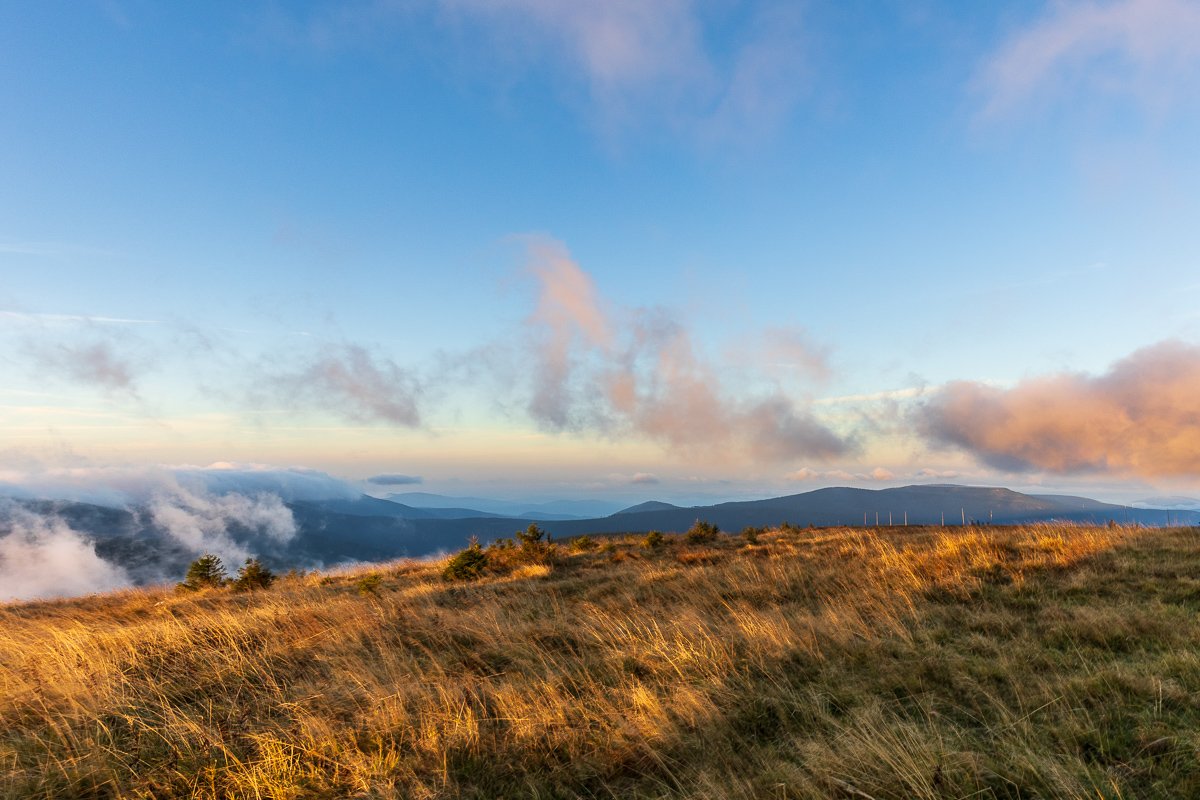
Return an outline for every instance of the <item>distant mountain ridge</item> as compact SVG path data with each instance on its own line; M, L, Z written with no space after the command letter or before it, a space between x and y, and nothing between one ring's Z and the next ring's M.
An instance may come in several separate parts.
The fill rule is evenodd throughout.
M1168 524L1165 512L1110 504L1082 497L1059 495L1029 495L1002 488L972 487L949 485L917 485L876 490L833 487L783 497L682 508L632 509L604 520L558 523L547 527L558 536L597 532L596 526L607 521L609 531L614 528L640 532L650 530L677 531L686 529L696 518L711 522L733 532L747 526L770 526L787 522L800 525L896 526L977 523L1009 524L1053 520L1098 523L1114 522L1159 525ZM1179 524L1200 523L1200 512L1180 512L1171 513L1171 522Z
M662 511L677 510L682 507L661 501L648 501L616 512L610 516L634 514L653 511Z

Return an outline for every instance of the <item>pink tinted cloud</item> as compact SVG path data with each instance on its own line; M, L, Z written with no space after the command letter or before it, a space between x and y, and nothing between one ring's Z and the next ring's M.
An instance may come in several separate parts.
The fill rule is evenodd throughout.
M1137 351L1098 376L1066 373L1030 379L1006 390L967 380L948 384L917 411L918 428L930 442L960 448L991 466L1012 471L1045 471L1055 473L1104 472L1145 476L1200 476L1200 346L1170 340Z
M724 451L731 457L784 461L801 455L827 459L851 452L854 444L825 426L805 408L778 392L749 396L724 386L719 370L699 354L688 331L663 311L639 309L617 313L603 309L592 281L560 243L544 240L529 240L530 272L540 280L537 309L528 321L534 357L532 397L527 410L538 423L555 430L595 427L617 434L633 434L657 441L676 451Z
M689 71L704 62L699 29L691 0L607 0L603 2L563 2L559 0L446 0L445 6L499 21L517 19L553 40L566 56L576 62L599 87L610 87L624 83L650 80Z
M1076 88L1126 94L1159 106L1181 94L1195 92L1195 72L1200 63L1200 5L1192 0L1076 0L1051 4L1051 11L1006 41L983 65L976 83L985 96L984 116L1007 114L1037 97L1057 94Z
M805 90L807 74L799 3L768 0L754 4L747 13L737 13L695 0L605 0L601 2L565 2L561 0L444 0L443 9L483 25L503 53L549 51L560 65L554 71L583 77L595 114L604 127L612 131L649 118L663 119L708 144L776 128ZM725 52L716 52L712 30L719 26L736 30Z
M376 356L360 345L347 344L328 347L311 359L298 371L276 377L273 382L280 396L290 402L318 407L355 422L379 422L415 427L421 424L419 404L422 388L415 376L386 357Z
M868 472L853 473L840 469L821 471L805 467L788 473L783 476L785 480L797 482L824 481L841 481L845 482L858 481L874 481L881 482L895 480L894 472L882 467L876 467Z
M537 279L540 289L536 308L529 321L537 353L533 392L528 411L537 419L557 428L568 427L574 403L570 382L573 355L580 350L609 350L612 338L607 319L601 310L593 281L571 258L565 246L554 240L542 237L527 237L525 241L529 257L529 271Z
M115 342L102 338L89 341L66 341L55 343L31 342L27 348L28 354L32 359L34 368L41 373L50 374L81 384L93 386L106 391L137 396L137 368L131 358L120 350Z

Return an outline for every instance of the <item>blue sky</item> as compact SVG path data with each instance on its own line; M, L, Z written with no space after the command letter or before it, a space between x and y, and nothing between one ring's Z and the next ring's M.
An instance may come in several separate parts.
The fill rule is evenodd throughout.
M1076 490L1114 498L1199 490L1200 452L1200 233L1200 6L1186 0L1072 0L999 4L685 1L399 0L394 2L166 4L112 1L0 5L0 479L59 471L222 462L310 467L355 480L390 471L421 477L430 492L683 499L776 494L835 484L879 486L933 479Z

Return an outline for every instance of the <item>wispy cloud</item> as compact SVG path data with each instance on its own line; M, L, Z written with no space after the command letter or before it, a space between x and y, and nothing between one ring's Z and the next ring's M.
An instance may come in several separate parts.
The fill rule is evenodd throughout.
M305 362L298 370L275 375L271 380L279 398L291 404L312 406L338 415L353 422L385 423L414 428L422 423L418 404L423 389L413 373L399 366L388 357L371 353L365 347L355 344L343 344L329 347Z
M0 320L19 322L46 323L73 323L96 324L133 325L158 325L163 323L159 320L57 313L30 312L9 310L0 310Z
M370 1L322 5L306 16L292 17L275 10L265 22L270 35L293 45L322 50L368 47L378 49L384 41L403 47L411 25L431 25L487 64L487 75L504 74L506 83L532 69L553 76L573 104L580 107L606 135L655 123L702 141L724 141L772 131L796 104L808 84L800 4L778 0L759 0L746 8L732 9L695 0L607 0L603 2L564 2L560 0L417 0L397 2Z
M33 343L28 344L28 353L32 360L34 369L40 373L50 374L76 382L97 387L105 391L136 394L136 368L132 359L119 351L112 341L101 339L87 342Z
M541 237L526 237L525 242L529 252L529 271L538 280L540 287L537 306L529 321L529 328L537 353L535 378L529 409L530 415L554 428L565 428L571 425L570 415L575 405L570 380L573 356L579 351L598 349L606 351L611 348L613 335L605 313L601 310L593 281L571 258L565 246L556 241Z
M1200 63L1200 5L1192 0L1073 0L1051 4L1048 11L1026 28L1016 33L985 61L976 80L984 99L983 116L994 117L1009 114L1034 102L1064 99L1069 93L1078 91L1129 97L1158 110L1197 92L1195 76Z
M0 239L0 254L35 256L40 257L49 257L91 255L113 255L112 251L105 250L88 246L61 242L6 239Z
M826 381L831 377L832 371L829 361L828 349L812 341L806 332L794 328L772 327L764 331L761 356L765 364L770 370L786 374L793 373L819 381Z
M564 63L583 78L592 112L599 124L611 131L638 126L651 118L711 141L732 139L775 128L797 101L807 81L798 3L756 2L740 23L735 15L723 15L695 0L612 0L602 3L576 3L553 0L446 0L445 6L487 24L500 48L535 45L550 62ZM715 48L710 16L736 31L731 44L721 52Z
M1040 470L1053 473L1107 472L1122 475L1159 476L1200 476L1200 347L1173 340L1136 351L1099 376L1067 373L1032 379L1006 389L968 381L950 383L916 411L917 428L933 444L961 448L990 466L1011 471Z
M529 241L530 270L539 280L538 308L528 321L535 373L528 413L540 424L552 430L599 428L614 434L642 436L678 451L724 451L728 457L749 457L780 461L802 456L827 458L852 452L853 444L824 425L805 408L779 392L749 397L725 387L719 369L699 354L687 330L662 310L604 308L591 280L559 242L537 239Z

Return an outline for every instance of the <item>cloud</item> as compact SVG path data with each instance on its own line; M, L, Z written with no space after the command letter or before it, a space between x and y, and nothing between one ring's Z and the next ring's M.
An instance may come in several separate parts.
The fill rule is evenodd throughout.
M731 457L783 461L800 456L827 458L851 453L854 444L831 430L809 413L778 391L761 396L743 396L724 387L719 370L699 356L687 330L661 310L637 309L617 312L603 307L590 277L584 272L560 243L544 239L529 239L530 272L540 281L537 309L527 322L533 361L532 394L527 411L536 422L551 430L600 429L616 435L635 435L657 441L674 450L688 452L722 452Z
M477 63L479 73L507 88L530 72L549 75L568 103L578 106L606 136L652 123L707 144L774 131L799 100L806 86L807 69L799 3L782 0L760 0L740 9L694 0L607 0L603 2L565 2L561 0L413 0L409 2L371 2L334 3L308 15L293 17L275 8L263 21L268 35L287 44L320 51L354 48L385 54L390 47L408 53L432 50L443 66L455 49L470 56L457 63Z
M537 354L533 392L528 406L531 416L556 428L566 428L570 423L569 416L574 402L570 394L569 379L572 369L572 353L577 343L584 348L608 348L611 344L611 336L605 316L599 307L595 287L590 277L573 262L564 244L542 237L527 237L525 241L529 254L529 272L538 279L540 290L537 306L529 321Z
M821 471L806 467L788 473L783 476L785 480L797 482L826 481L839 481L843 482L856 481L890 481L895 479L895 473L883 467L877 467L868 472L853 473L840 469Z
M766 330L763 335L762 357L769 366L781 371L796 372L815 380L826 381L831 377L832 371L829 364L827 348L813 343L803 331L780 327L774 327Z
M383 474L372 476L366 479L366 482L373 485L384 486L415 485L423 483L423 478L415 475L394 474Z
M1147 476L1200 476L1200 347L1177 341L1166 341L1137 351L1112 365L1106 373L1095 377L1077 373L1065 373L1026 380L1007 390L967 380L948 384L916 411L917 428L932 444L960 448L991 466L1012 472L1039 470L1054 473L1106 473Z
M122 466L41 468L31 465L19 470L0 470L0 496L28 499L49 499L91 503L118 508L131 507L148 503L152 498L180 490L197 495L238 493L245 495L272 494L287 502L303 500L354 499L362 494L350 484L320 471L296 467L288 468L249 464L234 464L221 462L207 466L161 466L127 467Z
M129 577L123 569L100 558L91 542L57 516L35 514L9 501L0 501L0 601L26 600L101 592L128 585Z
M722 140L776 127L796 102L806 81L799 10L793 2L758 2L741 14L727 13L694 0L611 0L601 3L577 3L554 0L447 0L444 6L481 23L501 51L545 54L583 79L593 115L609 131L656 119L706 140ZM719 26L722 36L713 35Z
M1195 75L1200 63L1200 6L1192 0L1118 0L1107 2L1078 0L1051 4L1051 11L1005 42L983 65L976 83L985 96L984 116L998 116L1012 112L1033 100L1060 96L1074 90L1132 97L1151 106L1164 106L1196 91Z
M204 467L173 467L168 470L173 482L191 491L218 494L234 493L275 495L285 501L337 499L356 499L362 494L348 482L318 470L302 467L278 467L270 465L218 462Z
M144 335L161 330L161 323L154 320L79 314L39 313L16 310L0 310L0 333L12 331L13 339L8 351L21 354L24 368L38 381L64 381L97 389L106 393L137 399L139 378L147 366L156 362L158 354Z
M700 72L707 72L706 58L702 47L700 23L690 0L660 0L652 4L633 0L610 0L604 3L574 3L555 0L445 0L445 6L487 22L501 35L512 34L511 26L520 26L526 35L533 31L585 74L596 94L603 96L630 86L659 81L690 81Z
M112 392L136 393L135 376L136 370L131 360L118 353L112 342L102 340L83 343L30 344L27 350L33 361L33 367L39 374L51 374L76 382L93 386Z
M266 537L276 543L286 543L296 535L297 527L292 512L277 495L266 493L247 495L233 492L219 495L189 490L180 486L165 487L151 498L146 508L153 523L193 553L215 553L229 565L236 565L252 555L249 549L234 537L234 528L241 528Z
M806 467L788 473L783 477L787 480L801 482L806 481L817 480L822 476L822 472Z
M914 477L921 479L933 478L934 479L952 479L960 477L963 473L953 470L939 470L931 468L922 468L915 473Z
M656 485L661 483L661 480L655 475L651 473L639 472L636 473L630 478L629 483L639 485Z
M0 310L0 319L21 323L50 324L58 323L63 324L127 325L162 325L160 320L72 314L18 311L14 310Z
M345 344L329 347L311 359L299 371L277 376L272 381L282 399L298 404L308 404L337 414L353 422L379 422L410 427L417 427L422 422L418 406L423 389L415 376L388 358L374 356L360 345Z
M257 465L215 464L208 467L88 467L0 473L0 523L0 599L69 596L127 586L135 582L135 576L99 557L91 540L72 529L59 513L21 500L77 501L133 511L135 529L164 535L185 554L215 553L233 570L249 556L283 552L299 531L288 501L357 498L362 494L348 483L314 470ZM133 566L137 581L166 579L164 575Z

